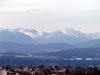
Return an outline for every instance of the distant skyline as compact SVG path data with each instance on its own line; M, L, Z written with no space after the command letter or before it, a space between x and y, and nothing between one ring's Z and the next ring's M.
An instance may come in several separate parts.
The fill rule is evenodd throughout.
M60 29L70 28L74 29L79 30L86 33L91 33L100 32L100 0L0 0L0 27L7 28L23 28L34 29L38 29L43 31L50 32Z

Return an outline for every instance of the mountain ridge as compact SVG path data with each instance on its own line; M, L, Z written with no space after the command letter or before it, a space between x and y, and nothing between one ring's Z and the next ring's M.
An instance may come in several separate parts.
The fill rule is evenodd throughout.
M86 34L82 32L72 29L70 29L58 30L50 33L34 29L23 29L19 28L15 29L2 29L4 28L0 29L0 41L10 42L22 44L39 44L54 43L67 43L72 44L76 43L85 42L96 39L100 38L99 37L100 33Z
M44 52L42 53L49 52L54 52L59 51L63 49L71 49L76 48L76 47L70 44L62 43L55 43L41 44L19 44L8 42L0 42L0 52L6 52L10 53L8 52L14 53L18 53L16 52L21 53L25 53L25 54L27 53L32 54L37 53L41 53Z

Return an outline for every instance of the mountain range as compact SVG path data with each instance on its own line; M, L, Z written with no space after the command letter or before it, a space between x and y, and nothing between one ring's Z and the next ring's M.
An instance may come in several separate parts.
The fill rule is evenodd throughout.
M29 54L42 53L55 52L56 52L66 49L71 49L76 48L76 47L70 44L60 43L55 43L41 44L19 44L7 42L0 42L0 52L6 53L4 52L11 53L20 53Z
M60 58L64 58L62 59L67 58L85 58L83 59L87 58L91 58L96 59L94 58L100 58L100 48L76 48L74 49L70 49L66 50L66 49L62 51L56 52L46 53L42 54L46 56L47 55L48 56L52 56ZM100 59L99 59L99 60L100 60Z
M99 39L100 35L100 33L95 33L87 34L80 31L74 30L75 29L70 29L58 30L50 33L42 31L35 29L23 29L19 28L15 29L5 29L1 28L0 31L0 41L9 42L21 44L40 44L55 43L63 43L74 44L83 42L87 42L93 40Z
M85 53L92 52L92 54L90 54L90 56L94 55L93 52L94 54L96 50L98 47L98 49L96 53L97 55L97 53L100 48L100 41L99 36L100 38L100 33L94 33L88 34L72 29L70 29L58 30L50 33L34 29L19 29L21 28L17 29L2 29L1 27L0 32L0 52L15 53L33 54L42 53L51 53L54 55L57 54L61 56L70 56L70 55L75 54L79 56L80 56L80 54L86 55L87 54ZM52 53L53 51L55 53ZM71 54L69 55L67 54Z

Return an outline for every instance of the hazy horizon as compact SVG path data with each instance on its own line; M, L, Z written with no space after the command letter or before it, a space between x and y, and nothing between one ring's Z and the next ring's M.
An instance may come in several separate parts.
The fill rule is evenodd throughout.
M100 32L100 13L100 1L98 0L65 0L35 0L37 1L33 0L0 0L0 27L7 28L23 28L34 29L38 29L42 31L51 32L52 32L56 30L69 29L69 28L79 30L86 33L91 33Z

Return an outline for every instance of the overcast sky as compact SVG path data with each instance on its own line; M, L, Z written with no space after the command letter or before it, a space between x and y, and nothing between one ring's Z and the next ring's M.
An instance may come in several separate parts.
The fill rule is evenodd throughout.
M84 32L89 33L100 32L100 0L0 0L0 27L7 28L26 28L30 29L30 28L40 29L40 30L49 32L60 29L71 28L83 31Z

